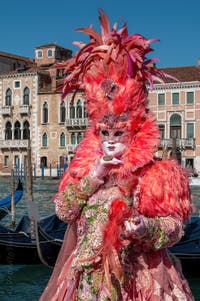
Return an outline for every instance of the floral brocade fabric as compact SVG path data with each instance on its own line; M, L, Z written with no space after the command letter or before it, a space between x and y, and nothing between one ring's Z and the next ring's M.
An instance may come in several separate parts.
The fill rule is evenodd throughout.
M168 254L167 247L172 245L182 237L183 233L182 220L176 215L171 215L152 217L146 217L147 230L144 235L139 241L129 236L128 241L120 250L115 262L120 265L123 271L119 278L109 270L110 283L109 287L102 257L103 231L105 226L108 221L108 211L112 202L117 198L126 201L128 205L131 197L133 200L133 207L138 214L142 214L138 205L138 183L133 189L132 196L125 196L124 191L117 186L112 178L108 178L105 182L89 175L84 177L77 183L73 183L67 186L65 190L59 193L55 199L56 211L60 218L70 224L77 223L77 243L71 255L65 263L56 284L57 288L55 294L50 301L56 300L83 301L173 301L187 301L194 300L191 294L188 284L182 274L180 265L177 259Z

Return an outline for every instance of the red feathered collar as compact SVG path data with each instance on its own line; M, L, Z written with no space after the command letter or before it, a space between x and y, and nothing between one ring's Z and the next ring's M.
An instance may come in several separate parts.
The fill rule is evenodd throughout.
M155 119L151 112L146 115L146 120L142 124L139 131L135 135L132 139L131 143L128 149L122 158L124 164L116 169L116 167L113 172L117 173L118 180L120 180L131 177L134 172L138 169L152 161L153 161L154 154L160 142L159 137L159 131ZM96 132L95 127L91 127L86 130L85 136L80 143L77 148L73 159L64 175L59 188L62 189L66 186L68 182L75 182L87 174L93 168L95 163L103 154L101 148L100 139Z

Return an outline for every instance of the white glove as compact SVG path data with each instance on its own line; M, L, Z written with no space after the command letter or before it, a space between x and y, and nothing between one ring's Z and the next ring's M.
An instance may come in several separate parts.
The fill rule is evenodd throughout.
M130 218L124 222L125 230L125 235L130 236L137 238L140 238L144 236L146 232L147 228L145 221L145 217L141 215L140 215L138 216L137 216Z
M101 179L106 176L112 167L117 165L122 164L122 161L116 158L109 156L103 156L97 163L95 169L91 172L92 176L96 177L100 179Z

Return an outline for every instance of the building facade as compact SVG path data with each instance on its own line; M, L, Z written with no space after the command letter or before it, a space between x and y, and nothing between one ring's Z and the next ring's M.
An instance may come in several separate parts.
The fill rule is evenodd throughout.
M56 168L58 164L63 164L63 161L68 159L68 154L66 146L69 142L68 134L65 123L68 106L66 105L67 99L62 104L60 100L61 94L55 92L57 80L61 77L62 70L58 72L53 66L58 63L71 57L71 51L55 44L49 44L36 48L35 53L35 61L28 65L25 65L19 69L17 68L0 74L0 174L4 175L9 173L13 167L19 170L24 169L27 164L27 148L29 140L31 144L32 158L32 162L37 170L42 166ZM13 67L13 61L19 59L15 56L7 55ZM82 106L85 101L81 101ZM4 52L4 60L6 55Z
M163 71L177 78L179 81L172 80L165 83L164 85L155 83L154 90L149 92L149 103L150 109L154 112L160 129L161 139L161 144L158 151L158 157L163 155L169 157L173 155L173 151L180 162L184 167L188 167L194 170L200 171L200 91L200 66L189 66L187 67L165 68Z
M20 70L28 67L34 64L34 60L33 59L20 56L3 52L0 52L0 74L3 73L15 70Z
M48 171L50 167L54 170L72 160L75 149L83 137L88 124L84 93L80 90L76 94L73 101L71 93L61 102L61 93L56 90L64 75L64 70L55 68L55 64L63 61L71 57L72 51L55 44L47 44L35 48L35 56L34 60L23 58L19 68L19 57L8 54L8 60L3 52L3 60L10 61L10 69L0 70L0 175L9 174L12 168L22 169L26 166L28 141L30 141L34 168L39 172L42 165L46 171L46 175L49 175ZM166 68L162 70L180 80L169 79L163 84L155 84L154 89L148 93L149 108L154 112L160 129L161 143L157 153L159 157L169 157L175 155L184 167L190 167L200 172L200 66L187 66L189 67Z

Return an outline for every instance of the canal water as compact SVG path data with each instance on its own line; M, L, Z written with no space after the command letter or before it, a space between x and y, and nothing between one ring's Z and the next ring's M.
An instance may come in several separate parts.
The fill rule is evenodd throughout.
M52 269L41 264L37 265L0 265L0 301L38 301L41 294L42 293L51 274ZM33 193L34 201L37 205L39 209L40 217L43 217L48 215L54 213L54 206L51 200L53 196L57 191L59 180L55 179L38 179L33 181ZM199 273L199 277L187 277L187 279L196 301L200 301L200 271ZM16 207L16 224L22 215L28 213L27 197L26 190L23 197ZM0 177L0 199L10 193L10 178ZM196 185L191 186L192 196L198 212L200 212L200 185ZM9 226L11 222L10 215L3 220L3 225Z

